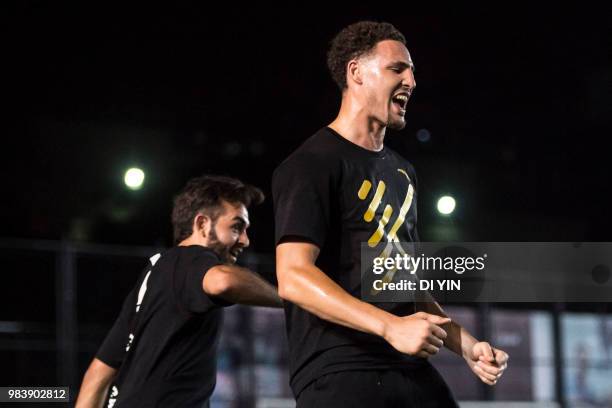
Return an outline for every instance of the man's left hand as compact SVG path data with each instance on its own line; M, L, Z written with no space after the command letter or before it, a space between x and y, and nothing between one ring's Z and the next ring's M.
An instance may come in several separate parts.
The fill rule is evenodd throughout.
M474 345L470 354L466 360L472 371L485 383L489 385L495 385L506 369L509 357L507 353L499 349L494 348L487 342L479 342Z

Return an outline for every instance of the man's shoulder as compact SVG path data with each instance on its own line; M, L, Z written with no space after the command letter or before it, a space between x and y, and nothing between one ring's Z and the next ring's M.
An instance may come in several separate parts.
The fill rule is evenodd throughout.
M160 259L164 261L158 263L160 267L166 265L174 266L178 264L183 265L196 263L215 264L215 265L221 262L219 256L212 249L199 245L191 245L187 246L175 246L162 253Z
M388 156L392 157L395 162L406 170L411 178L416 176L416 172L414 167L412 163L407 159L396 151L388 147L384 147Z
M316 169L320 171L325 168L330 168L334 162L341 159L340 146L330 130L326 126L315 133L307 139L283 161L275 168L275 173L294 167L302 167L308 169Z
M339 157L342 152L343 144L338 141L338 137L327 127L323 127L303 142L285 161L292 160L296 160L305 157L311 158L312 159L317 158L329 160L330 158Z

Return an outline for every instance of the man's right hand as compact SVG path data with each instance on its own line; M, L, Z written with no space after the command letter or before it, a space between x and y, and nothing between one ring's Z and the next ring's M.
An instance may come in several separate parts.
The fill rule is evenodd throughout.
M401 352L407 354L427 358L437 354L439 350L443 345L448 333L439 326L451 322L450 318L431 314L423 312L419 312L405 317L394 316L385 326L384 338L388 342L396 349Z

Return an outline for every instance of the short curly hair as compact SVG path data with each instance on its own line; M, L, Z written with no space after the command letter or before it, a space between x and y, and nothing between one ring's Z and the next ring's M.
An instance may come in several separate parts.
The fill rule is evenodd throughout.
M357 58L368 53L380 42L386 40L394 40L406 44L405 36L391 24L384 22L362 21L348 26L338 33L331 42L327 55L327 64L330 72L333 79L342 91L347 88L346 75L346 70L348 62L353 59Z
M229 177L212 175L204 175L190 180L179 194L175 197L172 215L172 220L175 245L192 235L193 221L198 213L202 213L216 220L218 216L222 214L222 201L226 201L232 204L244 204L246 208L253 204L260 204L264 199L264 193L258 188L244 183L237 179Z

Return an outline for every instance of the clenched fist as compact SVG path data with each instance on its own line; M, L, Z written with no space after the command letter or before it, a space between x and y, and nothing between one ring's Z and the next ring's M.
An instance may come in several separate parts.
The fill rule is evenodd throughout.
M506 369L509 357L507 353L499 349L495 349L487 342L479 342L473 345L470 355L466 359L469 366L476 375L485 383L489 385L495 385Z
M450 323L451 319L423 312L419 312L405 317L394 316L392 320L386 324L383 338L396 349L401 352L407 354L427 358L437 354L439 350L443 345L447 335L446 331L440 327L440 325Z

